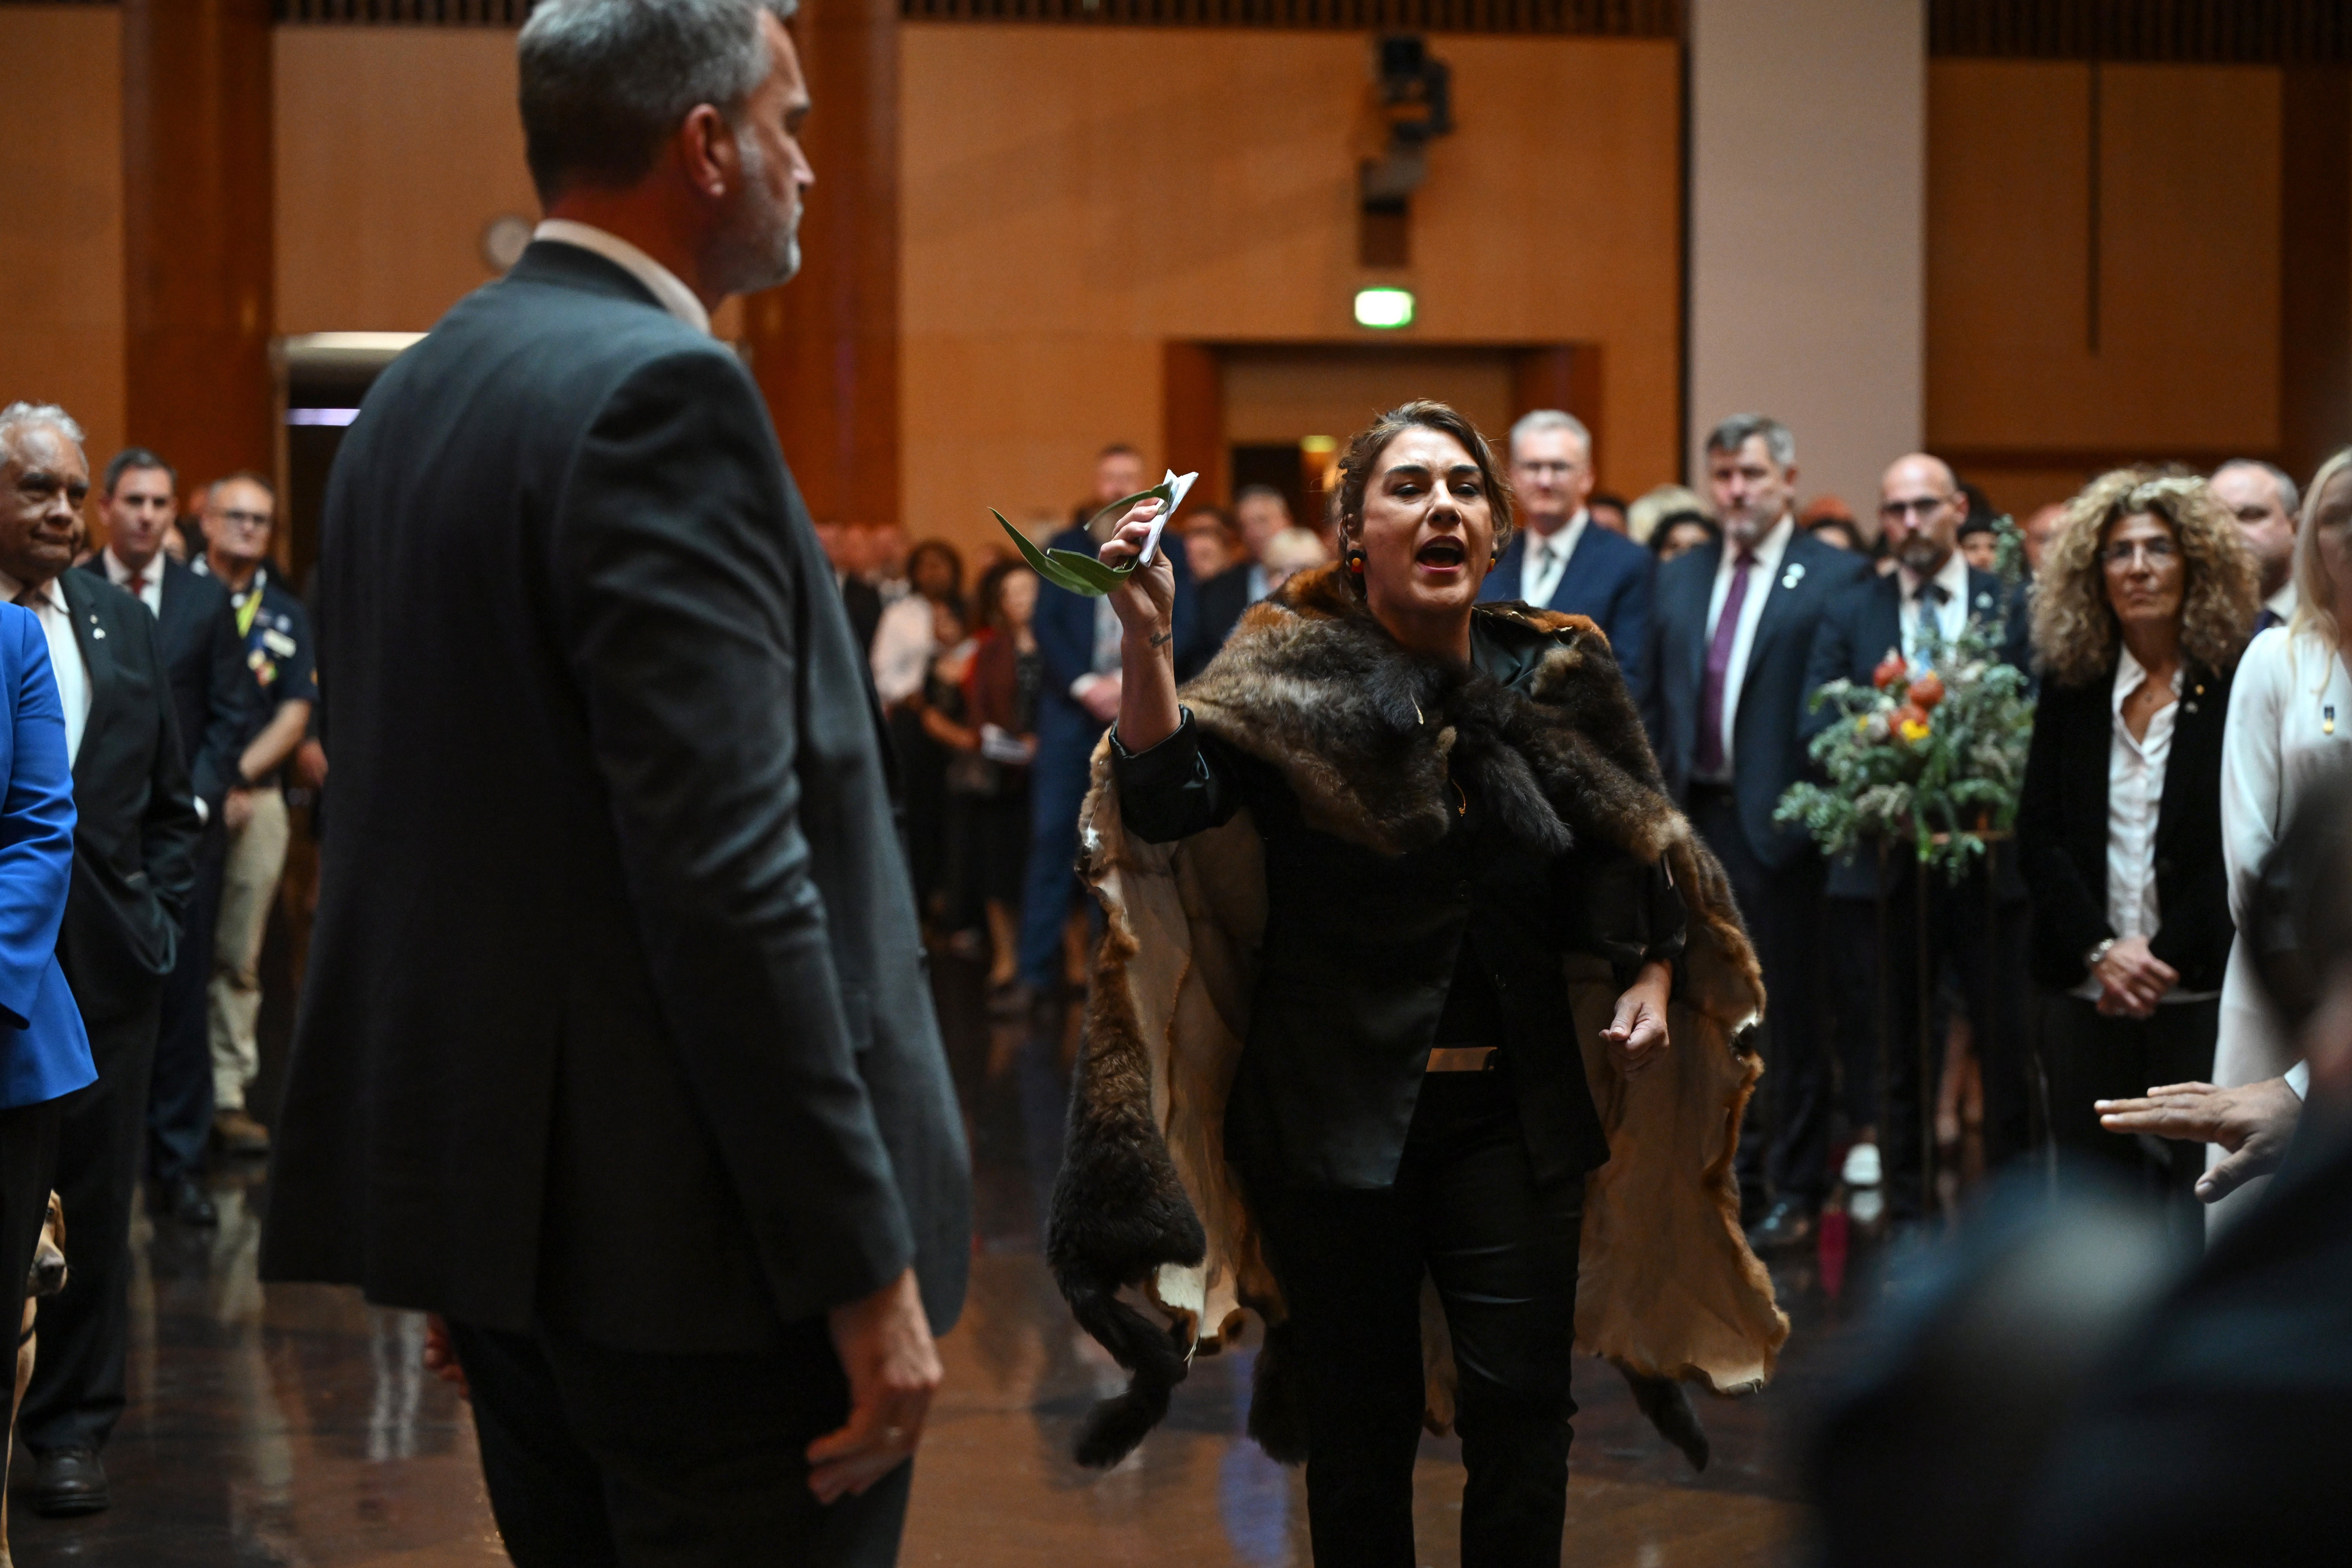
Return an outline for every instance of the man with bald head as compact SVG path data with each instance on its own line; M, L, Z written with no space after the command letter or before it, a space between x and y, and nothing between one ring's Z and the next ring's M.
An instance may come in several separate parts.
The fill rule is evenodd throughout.
M1884 1158L1849 1157L1855 1178L1878 1165L1887 1176L1889 1210L1899 1222L1925 1211L1920 1109L1934 1085L1921 1082L1918 1025L1917 863L1899 849L1886 858L1884 887L1876 852L1865 850L1832 864L1827 892L1833 946L1851 967L1842 985L1838 1036L1845 1079L1843 1103L1858 1145L1876 1149L1874 1135L1883 1134ZM1890 653L1922 669L1973 622L1998 626L2003 662L2029 668L2028 617L2022 591L1969 564L1957 546L1969 505L1949 465L1925 453L1898 458L1882 476L1878 516L1895 570L1849 585L1829 600L1813 646L1807 685L1812 691L1840 677L1864 686ZM2026 1140L2024 976L2025 888L2004 845L1996 860L1998 932L1988 932L1986 873L1979 867L1956 886L1938 874L1928 884L1926 976L1930 986L1948 952L1959 967L1984 1078L1986 1158L1990 1166L2022 1150ZM1817 1088L1790 1097L1818 1110L1810 1120L1784 1124L1797 1190L1826 1191L1829 1062L1818 1040L1811 1059L1782 1065ZM1809 737L1835 721L1836 710L1825 706L1806 715ZM1879 895L1884 893L1887 920L1885 960L1879 951ZM1886 1066L1883 1115L1876 1082L1882 1050Z
M2264 603L2252 630L2257 633L2290 620L2295 602L2293 567L2300 496L2294 480L2284 469L2259 460L2237 459L2218 467L2209 482L2213 492L2231 512L2258 566Z

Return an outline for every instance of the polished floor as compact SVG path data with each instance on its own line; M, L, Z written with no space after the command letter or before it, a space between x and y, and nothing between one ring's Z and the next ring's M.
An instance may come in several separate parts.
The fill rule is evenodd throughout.
M420 1370L421 1321L369 1308L346 1291L257 1285L254 1265L266 1193L257 1172L224 1170L215 1177L222 1220L215 1233L141 1223L131 1407L106 1457L117 1501L110 1512L79 1521L41 1521L17 1497L8 1514L16 1562L176 1568L278 1564L319 1568L415 1568L503 1561L484 1500L464 1405ZM981 1179L981 1237L968 1312L944 1346L950 1377L920 1458L903 1561L913 1564L1116 1564L1261 1568L1307 1563L1301 1482L1241 1436L1249 1372L1247 1349L1199 1363L1166 1424L1130 1461L1106 1475L1079 1470L1066 1454L1079 1415L1119 1376L1071 1324L1036 1254L1035 1173L1051 1156L1051 1065L1024 1056L1020 1030L990 1022L948 964L940 998L975 1133ZM1616 1375L1597 1361L1581 1369L1566 1563L1632 1568L1785 1563L1802 1526L1794 1470L1806 1408L1850 1348L1865 1302L1879 1291L1864 1249L1849 1260L1836 1224L1819 1247L1777 1270L1796 1329L1773 1389L1748 1401L1703 1403L1716 1461L1699 1477L1642 1421ZM1426 1438L1417 1481L1423 1564L1454 1565L1461 1471L1454 1444Z

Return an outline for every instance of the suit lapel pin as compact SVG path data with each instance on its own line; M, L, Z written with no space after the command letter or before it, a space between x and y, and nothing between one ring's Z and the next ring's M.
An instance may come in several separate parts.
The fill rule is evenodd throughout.
M2323 707L2323 734L2332 737L2336 728L2336 709L2332 704Z
M1988 610L1991 608L1993 601L1991 593L1981 591L1978 595L1976 601L1977 607L1981 610Z
M1805 575L1805 568L1802 562L1790 562L1788 567L1781 580L1781 586L1784 591L1795 589Z

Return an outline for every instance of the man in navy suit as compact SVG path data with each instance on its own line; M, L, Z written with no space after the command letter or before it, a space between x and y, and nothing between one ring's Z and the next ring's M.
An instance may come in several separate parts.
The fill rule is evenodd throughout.
M1848 1166L1859 1176L1874 1162L1888 1177L1888 1210L1900 1220L1924 1210L1921 1098L1933 1085L1922 1082L1919 1058L1916 859L1898 847L1886 860L1884 887L1875 851L1858 852L1832 864L1827 888L1832 946L1841 964L1837 1033L1845 1072L1844 1101L1860 1145L1882 1134L1884 1159ZM1890 653L1919 666L1938 642L1949 644L1970 622L2000 624L2004 663L2030 668L2030 620L2022 590L2008 591L1998 575L1970 567L1956 547L1968 503L1949 466L1932 455L1912 453L1889 466L1881 480L1880 525L1896 571L1866 578L1832 595L1823 611L1806 683L1810 691L1837 678L1865 685ZM1948 953L1959 967L1982 1073L1988 1166L2023 1151L2029 1138L2026 1061L2026 890L2007 845L1998 848L1991 914L1982 868L1955 886L1938 873L1929 884L1926 977L1930 987ZM1803 1229L1826 1193L1830 1071L1827 1041L1812 1038L1775 1063L1786 1079L1775 1169L1790 1173L1779 1197L1790 1210L1784 1228ZM1801 727L1808 739L1837 720L1837 709L1808 710ZM1880 958L1878 894L1885 893L1889 963ZM1875 1092L1881 1051L1885 1061L1885 1117L1881 1122Z
M1595 482L1590 434L1581 423L1564 412L1542 409L1521 417L1510 432L1510 473L1523 522L1484 584L1482 600L1523 601L1534 606L1591 617L1609 640L1630 691L1638 702L1643 690L1654 570L1653 554L1623 535L1595 524L1586 506Z
M2294 607L2294 557L2297 537L2300 494L2294 479L2277 465L2253 459L2234 459L2215 469L2209 483L2214 494L2231 510L2260 570L2263 606L2252 629L2255 634L2290 620Z
M1690 550L1659 569L1654 595L1643 713L1666 784L1725 868L1757 947L1769 999L1763 1040L1770 1070L1751 1106L1738 1160L1745 1215L1762 1219L1772 1184L1801 1182L1801 1173L1769 1167L1765 1134L1782 1116L1780 1059L1820 1035L1823 1009L1819 934L1823 863L1804 830L1772 820L1781 796L1808 768L1802 726L1812 638L1830 594L1869 573L1864 559L1811 538L1795 525L1795 443L1785 426L1761 414L1739 414L1719 423L1707 441L1708 479L1724 532L1723 541ZM1799 1239L1786 1221L1761 1239L1776 1243Z

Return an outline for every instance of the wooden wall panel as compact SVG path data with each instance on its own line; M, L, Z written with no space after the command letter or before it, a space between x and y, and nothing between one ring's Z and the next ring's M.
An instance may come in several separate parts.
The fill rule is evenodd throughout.
M269 0L127 0L122 8L122 167L126 350L125 424L132 438L179 465L184 481L206 479L237 468L274 471L278 446L268 350L274 309L271 26Z
M114 7L0 7L0 149L5 172L6 220L0 223L0 278L5 278L8 308L0 314L0 403L24 399L56 402L67 407L85 428L94 465L124 444L124 301L122 264L121 11Z
M2071 63L1938 60L1930 64L1927 428L1929 444L1976 474L1997 468L2052 474L2131 457L2273 452L2279 442L2281 97L2278 71L2257 67L2097 67L2101 115L2097 278L2092 272L2091 66ZM2095 286L2098 306L2095 348L2090 301Z
M982 542L991 504L1013 517L1066 508L1084 492L1094 451L1113 439L1138 443L1159 465L1165 343L1363 341L1349 315L1353 289L1376 278L1356 266L1355 141L1367 89L1367 38L1328 34L906 24L902 30L904 513L909 530ZM1452 65L1460 131L1433 147L1429 184L1413 203L1415 343L1600 343L1610 416L1599 455L1603 483L1632 493L1675 475L1679 216L1677 49L1666 43L1442 37L1433 44Z
M2290 471L2306 477L2334 451L2352 440L2352 69L2341 67L2288 69L2283 86L2280 456Z

